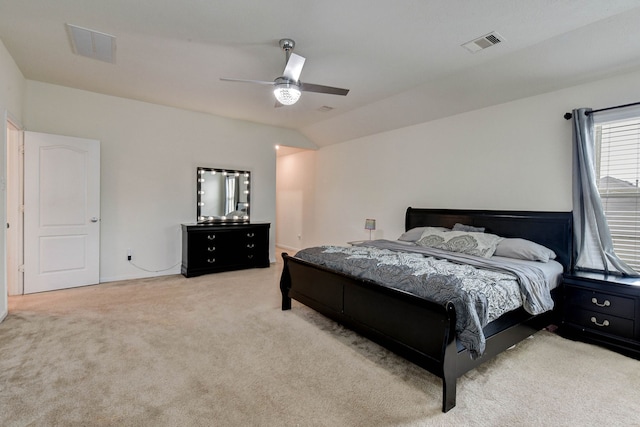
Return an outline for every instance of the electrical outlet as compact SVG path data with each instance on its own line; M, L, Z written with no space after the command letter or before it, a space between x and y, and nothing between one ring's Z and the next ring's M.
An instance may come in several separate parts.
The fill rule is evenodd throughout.
M132 251L133 253L132 249L128 248L127 251L127 260L130 261L132 260Z

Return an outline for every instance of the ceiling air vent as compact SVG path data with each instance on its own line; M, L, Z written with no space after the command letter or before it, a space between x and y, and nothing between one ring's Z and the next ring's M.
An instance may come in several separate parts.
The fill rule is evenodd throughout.
M65 24L69 36L73 53L83 56L111 63L115 63L115 36L69 24Z
M326 112L330 111L334 109L334 107L326 106L327 105L320 107L319 106L318 111L322 112Z
M463 44L462 47L463 47L472 53L479 51L502 42L504 38L496 32L492 32L476 39Z

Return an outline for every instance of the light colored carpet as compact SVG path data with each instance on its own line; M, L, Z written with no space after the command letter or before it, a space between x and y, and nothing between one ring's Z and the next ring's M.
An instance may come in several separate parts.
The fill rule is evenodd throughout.
M447 414L441 413L441 380L294 301L292 311L281 312L279 286L281 263L268 268L216 274L189 279L174 276L104 284L96 286L10 298L10 314L0 326L0 426L396 426L463 425L583 426L640 425L640 362L592 345L568 341L544 330L458 380L457 406Z

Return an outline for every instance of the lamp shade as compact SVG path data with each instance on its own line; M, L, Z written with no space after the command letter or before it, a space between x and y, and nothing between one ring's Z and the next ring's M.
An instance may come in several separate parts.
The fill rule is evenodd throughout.
M374 219L366 219L365 222L365 229L368 230L375 230L376 228L376 220Z
M281 104L286 105L293 105L300 99L301 93L297 85L286 82L275 84L274 93L275 97Z

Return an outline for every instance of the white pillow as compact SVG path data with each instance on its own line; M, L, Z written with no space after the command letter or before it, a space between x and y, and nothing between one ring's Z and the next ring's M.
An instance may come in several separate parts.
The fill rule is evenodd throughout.
M450 231L441 231L435 228L427 227L416 244L427 247L431 247L448 251L462 253L479 256L487 258L491 257L494 253L498 244L503 239L495 234L476 232Z
M407 231L400 236L398 240L404 241L415 242L421 237L425 229L432 228L443 231L449 231L449 229L442 227L416 227Z
M506 238L499 242L494 255L518 259L546 262L557 257L555 252L549 249L544 246L528 240L520 238Z

